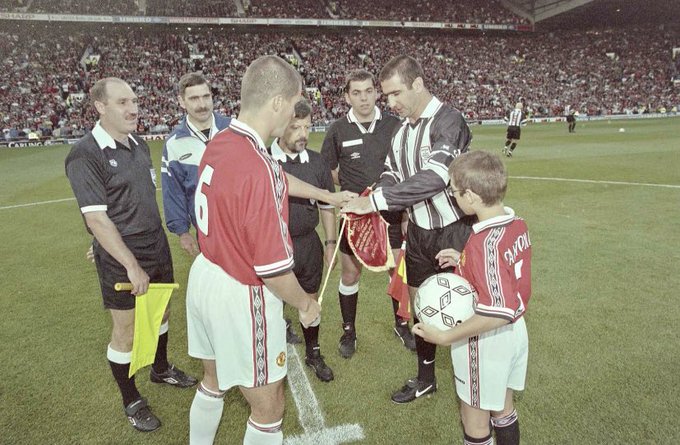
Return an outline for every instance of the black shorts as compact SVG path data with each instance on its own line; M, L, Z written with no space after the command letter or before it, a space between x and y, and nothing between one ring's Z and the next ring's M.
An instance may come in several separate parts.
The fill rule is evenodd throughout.
M519 140L520 140L521 130L519 126L509 126L507 129L506 139Z
M151 283L173 283L174 279L171 254L165 232L161 229L157 233L136 237L123 237L125 243L137 260L142 269L149 275ZM99 278L104 307L107 309L126 310L134 309L136 297L128 291L115 291L114 284L120 282L129 282L126 269L105 250L95 239L93 245L94 259Z
M403 238L401 231L402 211L396 211L392 212L388 211L380 211L381 215L389 225L388 230L388 236L391 249L400 249L402 244ZM346 229L339 237L340 246L339 248L340 252L353 256L355 256L351 249L346 238Z
M452 271L452 268L441 269L435 257L439 251L450 247L461 252L472 231L472 225L475 220L475 217L465 217L441 229L426 230L410 222L407 230L406 261L406 272L408 285L412 287L418 287L429 277L439 272Z
M293 237L294 259L295 263L293 271L300 285L305 292L309 294L317 293L319 291L322 278L324 261L322 244L316 231L313 231L306 235Z

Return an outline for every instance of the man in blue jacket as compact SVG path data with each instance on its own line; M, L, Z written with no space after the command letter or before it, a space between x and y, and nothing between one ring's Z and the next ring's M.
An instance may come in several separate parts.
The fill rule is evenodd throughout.
M231 119L213 111L213 97L206 79L199 73L189 73L181 77L178 86L178 98L180 106L187 111L187 115L174 129L165 143L163 149L161 173L164 214L168 230L179 236L181 247L193 257L199 253L196 237L190 233L191 224L195 225L194 196L198 178L197 171L207 143L221 130L228 127Z

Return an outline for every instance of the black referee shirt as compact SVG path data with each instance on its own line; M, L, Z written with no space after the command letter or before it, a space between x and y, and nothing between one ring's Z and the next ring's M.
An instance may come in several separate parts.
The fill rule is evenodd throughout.
M140 138L129 136L130 149L116 141L97 123L93 130L77 142L72 148L65 161L66 173L82 214L95 211L105 211L123 237L153 233L161 229L161 220L156 199L155 171L152 164L148 145ZM87 231L91 232L86 223Z
M351 109L346 116L335 121L330 127L325 137L321 151L326 159L331 170L339 169L338 173L341 190L346 190L357 193L363 192L365 188L377 182L384 169L385 160L391 147L391 139L394 132L400 123L400 119L388 114L384 114L376 107L376 112L374 120L367 128L359 122Z
M331 192L335 191L331 172L320 154L313 151L305 150L293 157L285 153L278 144L278 138L271 144L270 151L273 158L278 161L286 173L314 186ZM319 213L318 208L333 208L333 206L321 202L317 202L313 200L289 196L289 231L292 237L306 235L315 230L319 222Z

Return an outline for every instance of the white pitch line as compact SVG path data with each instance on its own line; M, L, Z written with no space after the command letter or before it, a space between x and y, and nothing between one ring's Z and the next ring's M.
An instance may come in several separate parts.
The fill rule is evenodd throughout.
M614 185L627 185L638 186L655 187L676 189L680 189L680 185L666 184L642 183L635 182L613 181L597 180L579 179L544 177L518 176L509 176L513 179L538 180L548 181L565 182L590 183Z
M288 371L288 381L298 412L298 417L305 434L289 437L284 441L286 445L336 445L365 439L363 430L359 424L343 425L326 428L323 414L303 367L302 361L294 346L288 345L289 362Z
M29 203L6 206L4 206L0 207L0 210L11 209L15 208L28 207L40 205L56 203L75 200L75 198L63 198L65 199L61 199L45 201Z

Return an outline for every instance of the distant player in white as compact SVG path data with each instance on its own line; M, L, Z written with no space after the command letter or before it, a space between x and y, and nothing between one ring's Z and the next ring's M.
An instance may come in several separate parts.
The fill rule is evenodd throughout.
M514 214L513 210L502 205L507 186L507 173L499 157L486 151L475 151L460 155L450 164L451 194L465 214L476 214L480 222L473 225L473 232L461 253L448 248L436 254L441 265L456 265L460 274L469 281L476 291L473 316L452 329L442 330L420 323L414 325L413 332L430 342L442 345L452 345L451 352L457 394L461 402L460 411L463 424L465 445L493 445L491 425L498 445L520 445L519 421L513 402L513 391L524 390L528 355L528 337L523 315L528 305L531 294L531 243L525 222Z
M520 139L521 132L520 125L525 122L524 117L523 107L522 103L517 103L514 110L509 115L506 119L508 122L505 145L502 152L508 157L512 157L512 154L517 145L517 143Z

